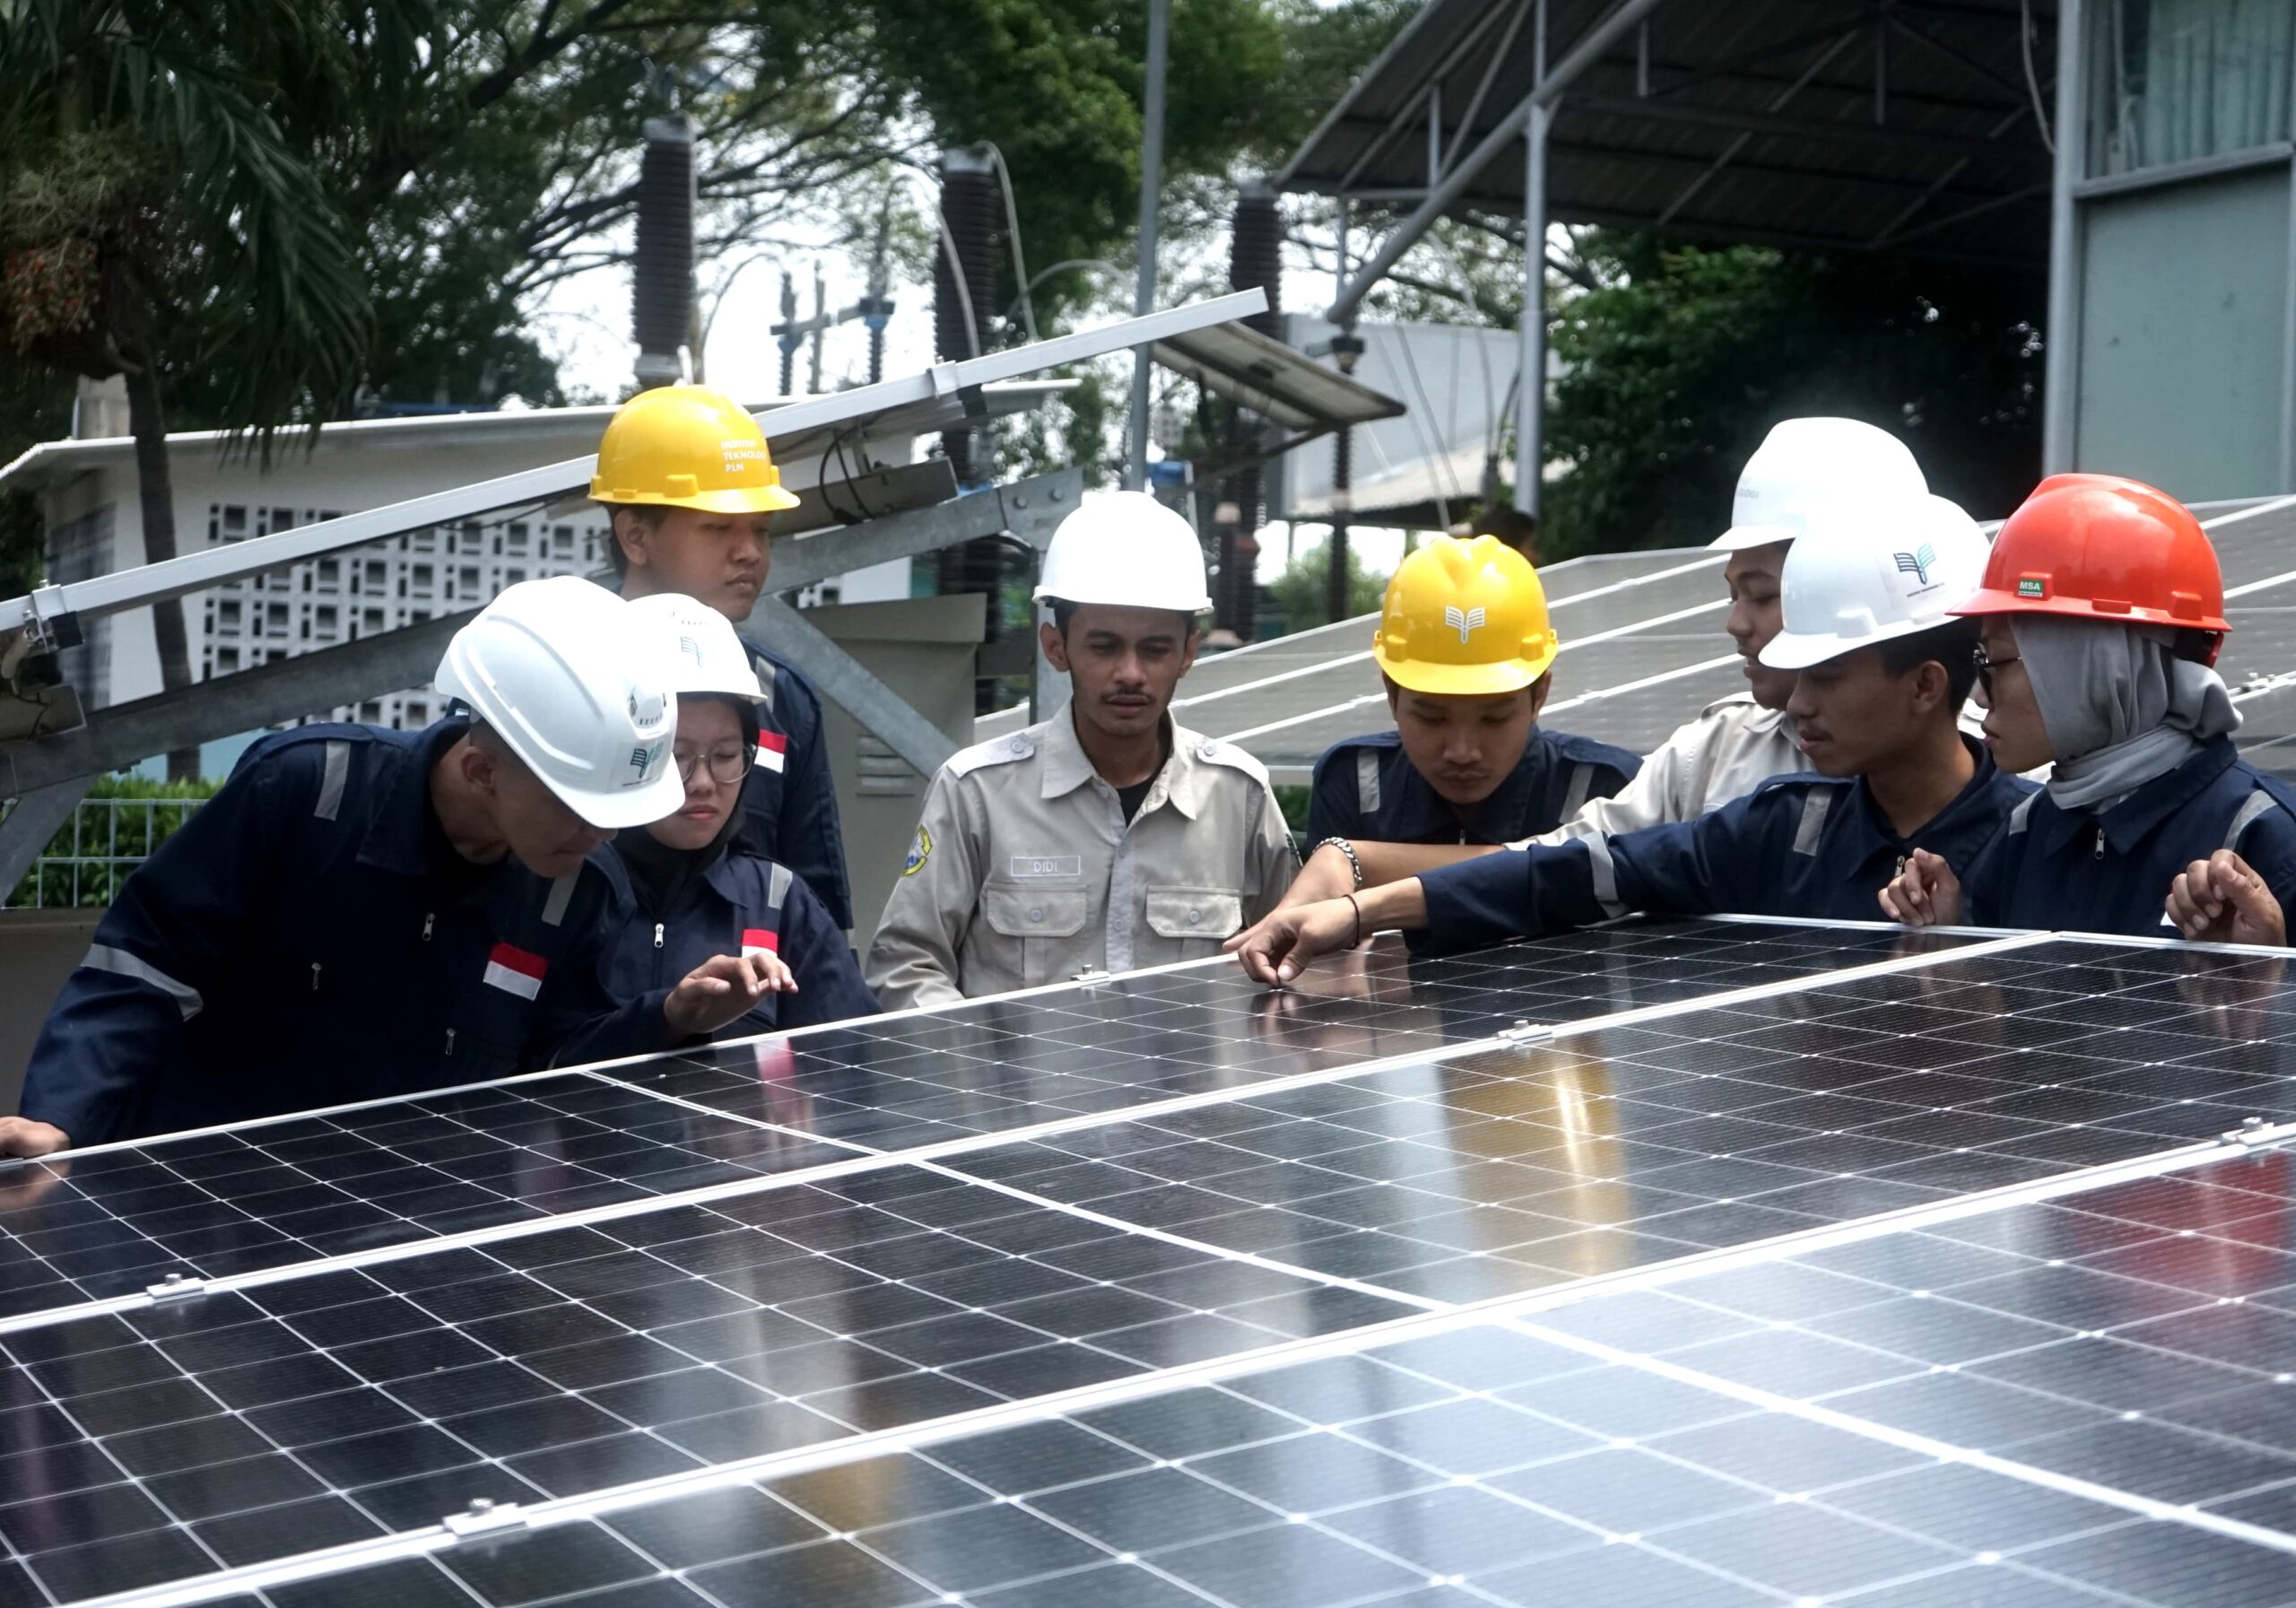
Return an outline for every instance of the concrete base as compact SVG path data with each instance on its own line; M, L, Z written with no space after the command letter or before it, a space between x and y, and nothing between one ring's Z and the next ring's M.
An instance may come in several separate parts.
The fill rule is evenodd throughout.
M101 912L96 909L35 910L0 910L0 1115L17 1111L25 1065L48 1010L66 978L86 951Z

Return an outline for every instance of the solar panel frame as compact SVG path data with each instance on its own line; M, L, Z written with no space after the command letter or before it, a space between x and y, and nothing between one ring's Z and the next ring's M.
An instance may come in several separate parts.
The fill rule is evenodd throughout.
M1958 977L1960 971L1983 970L1987 978L1980 986L2016 1003L2017 1009L2001 1017L2032 1023L2031 1044L2020 1038L2021 1054L2068 1054L2050 1039L2109 1039L2118 1045L2137 1047L2129 1057L2125 1075L2138 1080L2130 1089L2111 1091L2124 1102L2134 1100L2139 1109L2151 1110L2164 1104L2159 1091L2144 1085L2143 1080L2161 1077L2159 1065L2170 1052L2193 1052L2188 1041L2204 1036L2173 1031L2179 1022L2163 1018L2214 1012L2235 1023L2245 1023L2250 1037L2238 1039L2212 1028L2211 1040L2227 1052L2214 1056L2209 1075L2218 1082L2211 1096L2231 1091L2242 1098L2221 1108L2198 1100L2185 1102L2195 1120L2186 1125L2202 1129L2233 1110L2257 1106L2276 1110L2270 1103L2247 1099L2254 1091L2276 1089L2282 1077L2271 1051L2274 1037L2286 1029L2286 1012L2277 983L2268 983L2259 973L2278 964L2277 959L2222 946L2185 946L2149 941L2060 941L2043 934L1944 934L1942 948L1937 940L1926 941L1926 952L1859 964L1855 961L1901 936L1891 929L1870 924L1807 925L1749 919L1697 924L1697 931L1707 935L1702 946L1709 953L1744 948L1747 939L1757 934L1777 948L1766 969L1773 975L1748 987L1715 989L1713 984L1732 978L1732 971L1744 969L1733 962L1707 963L1662 959L1671 943L1678 945L1683 934L1665 933L1662 924L1635 924L1589 935L1594 941L1590 952L1578 959L1585 976L1596 977L1618 969L1624 955L1629 991L1621 998L1605 997L1604 1004L1625 1008L1608 1010L1577 1025L1564 1021L1553 1030L1557 1046L1568 1047L1579 1039L1611 1035L1629 1047L1619 1060L1663 1058L1693 1051L1699 1056L1739 1054L1745 1047L1740 1042L1767 1034L1783 1035L1780 1044L1762 1046L1761 1053L1774 1056L1785 1053L1804 1063L1822 1058L1822 1049L1795 1047L1795 1035L1818 1031L1838 1039L1855 1032L1868 1035L1858 1041L1859 1055L1872 1056L1877 1047L1946 1043L1954 1027L1981 1014L1934 992L1931 997L1907 997L1906 979L1933 976L1953 995L1964 995L1972 984ZM796 1191L817 1190L816 1178L828 1188L844 1191L895 1190L919 1189L942 1196L952 1188L976 1201L993 1195L1013 1209L996 1217L978 1218L964 1211L948 1214L936 1207L909 1239L938 1234L962 1237L982 1230L983 1225L1008 1221L1020 1239L997 1248L1001 1260L1043 1247L1043 1225L1056 1219L1086 1225L1106 1243L1123 1247L1126 1257L1137 1256L1143 1245L1161 1247L1157 1255L1207 1255L1208 1264L1227 1271L1248 1270L1256 1276L1296 1277L1292 1269L1251 1251L1232 1247L1195 1246L1187 1237L1151 1225L1138 1225L1088 1207L1081 1213L1073 1204L1039 1203L1030 1191L1002 1181L964 1182L960 1170L966 1156L981 1156L1011 1141L1000 1133L990 1131L965 1136L946 1152L935 1144L910 1151L890 1150L831 1164L828 1174L852 1169L842 1179L811 1170L796 1176L741 1181L728 1186L711 1186L674 1198L605 1207L631 1235L647 1235L648 1223L665 1232L674 1221L701 1211L720 1212L732 1200L731 1211L773 1211L773 1202L803 1198ZM530 1589L533 1578L569 1579L587 1588L615 1583L615 1602L626 1595L631 1604L693 1600L675 1595L687 1587L674 1583L685 1574L667 1572L659 1561L617 1541L611 1549L569 1539L561 1553L552 1553L551 1566L511 1566L498 1557L491 1563L481 1560L486 1543L473 1543L467 1554L458 1546L448 1563L460 1559L463 1571L452 1577L463 1583L450 1586L466 1600L473 1590L483 1600L539 1600L516 1594ZM1149 1121L1162 1120L1159 1113L1206 1113L1205 1122L1225 1114L1296 1098L1355 1096L1405 1077L1414 1063L1423 1076L1431 1048L1418 1047L1405 1054L1353 1063L1335 1056L1329 1064L1312 1072L1276 1079L1263 1086L1244 1085L1241 1090L1219 1090L1162 1103L1150 1111ZM1775 1245L1766 1242L1732 1245L1632 1272L1597 1275L1535 1295L1522 1308L1544 1310L1546 1300L1574 1304L1594 1300L1640 1299L1639 1291L1675 1285L1704 1275L1735 1255L1761 1258L1779 1255ZM356 1258L257 1275L235 1299L259 1299L262 1289L274 1292L273 1299L294 1301L295 1295L279 1293L302 1290L307 1298L326 1287L327 1282L353 1276L373 1280L398 1279L412 1281L419 1291L439 1285L436 1276L424 1277L424 1263L437 1263L439 1254L418 1255L407 1247L391 1247L378 1251L363 1273L352 1274L345 1270ZM840 1572L848 1555L862 1559L880 1573L868 1574L869 1580L905 1582L903 1591L919 1583L915 1566L929 1557L935 1569L947 1569L944 1550L889 1556L837 1537L848 1532L833 1531L827 1541L817 1537L806 1543L822 1550L807 1555L831 1572L822 1576L824 1581L845 1578ZM1257 1579L1245 1553L1260 1554L1265 1537L1247 1549L1230 1548L1214 1557L1215 1543L1199 1538L1189 1544L1207 1549L1201 1560L1191 1553L1189 1568L1210 1572L1155 1577L1159 1589L1172 1588L1174 1579L1189 1579L1196 1590L1223 1580ZM447 1254L454 1257L482 1256L515 1247L546 1256L552 1242L564 1238L561 1229L509 1224L476 1230L474 1243ZM1078 1579L1056 1575L1035 1584L1018 1578L1005 1579L994 1570L975 1584L956 1587L986 1601L1065 1601L1055 1593L1079 1589ZM308 1590L351 1593L343 1596L283 1594L266 1586L263 1601L291 1607L304 1601L361 1601L369 1589L350 1578L329 1573L344 1562L322 1560L300 1565L317 1578ZM1085 1561L1061 1565L1094 1570L1089 1587L1095 1592L1131 1590L1132 1566L1117 1562L1120 1556L1096 1540L1084 1543L1094 1550L1078 1553L1071 1547L1060 1555ZM2040 1199L2115 1169L2080 1164L2082 1156L2048 1156L2055 1175L2034 1184L2021 1184L2008 1193L2022 1198ZM1113 1388L1120 1395L1134 1388L1152 1398L1187 1386L1208 1369L1214 1374L1227 1367L1225 1360L1205 1365L1192 1360ZM1133 1114L1118 1110L1079 1113L1022 1133L1022 1139L1035 1143L1046 1131L1111 1134ZM1335 1542L1334 1535L1353 1535L1353 1531L1314 1532L1318 1539L1309 1551L1326 1561L1321 1565L1303 1554L1298 1571L1300 1580L1321 1580L1331 1577L1315 1572L1335 1557L1356 1558L1361 1552L1330 1553L1329 1545L1356 1546L1364 1537ZM428 1529L396 1532L363 1545L368 1552L426 1552L447 1543ZM1833 1236L1843 1244L1865 1243L1889 1228L1886 1215L1860 1217L1816 1230L1818 1237ZM228 1572L201 1577L184 1588L194 1595L219 1599L257 1582L254 1576ZM1939 1203L1921 1204L1915 1211L1934 1215L1973 1214L1993 1209L1994 1202L1978 1196L1947 1195ZM373 1601L426 1601L417 1594L432 1590L431 1576L398 1575ZM1063 1393L1048 1397L1031 1390L1010 1407L987 1409L987 1419L1009 1412L1019 1422L1043 1410L1057 1410ZM1456 1315L1452 1300L1400 1289L1381 1310L1417 1306L1446 1319ZM1326 1275L1319 1287L1357 1301L1381 1299L1378 1284L1342 1275ZM1338 995L1334 1000L1344 1008L1314 1024L1323 1032L1361 1032L1366 1024L1355 1003ZM830 1251L847 1250L862 1256L900 1256L899 1239L859 1233L850 1245L831 1247ZM114 1544L122 1570L148 1566L135 1562L151 1549L134 1538L157 1532L138 1530L124 1533ZM908 1425L881 1433L898 1442L918 1438L935 1441L949 1425L939 1422L941 1415L930 1413L921 1425ZM989 1549L999 1557L1023 1560L1035 1556L1017 1536L1035 1536L1035 1530L1004 1523L999 1534L1011 1533L1015 1539ZM1448 1050L1434 1049L1432 1053L1447 1061L1463 1061L1490 1054L1493 1047L1483 1039L1466 1039ZM2189 1153L2199 1146L2147 1152L2135 1164L2163 1167L2189 1164ZM2116 986L2103 991L2064 985L2066 975L2075 966L2085 966L2092 974L2111 978ZM1653 987L1647 978L1637 974L1663 967L1687 972L1722 970L1722 977L1687 976L1674 979L1680 987ZM39 1336L53 1337L61 1331L54 1325L0 1334L0 1346L42 1343ZM619 1497L592 1491L542 1502L537 1511L552 1512L567 1505L621 1500ZM276 1544L308 1543L319 1531L282 1527L277 1519L270 1521ZM962 1540L966 1556L983 1556L981 1548L967 1538L970 1526L944 1525L952 1545ZM1734 1081L1718 1071L1701 1069L1677 1074L1714 1087ZM739 1588L754 1593L770 1589L770 1579L780 1577L781 1563L762 1577L752 1578ZM1876 1061L1872 1068L1896 1078L1916 1075L1893 1058ZM1796 1092L1788 1098L1821 1101L1839 1098L1837 1091L1822 1088ZM1502 971L1520 965L1519 955L1510 963L1503 951L1498 958L1486 957L1477 964ZM862 1443L858 1439L822 1455L832 1461L859 1454ZM149 1312L186 1311L216 1299L212 1294L188 1307L168 1302L147 1308ZM914 1513L901 1522L918 1527L903 1533L911 1539L926 1534L926 1519ZM1797 951L1805 960L1819 956L1830 963L1807 969L1783 963ZM1062 1534L1081 1541L1083 1533L1065 1520L1045 1518ZM1326 1344L1342 1354L1358 1347L1344 1339L1328 1342L1292 1343L1292 1346ZM258 1360L255 1364L239 1363L250 1378L281 1363ZM919 1016L915 1032L928 1039L944 1028ZM132 1393L147 1388L156 1381L115 1383L117 1388ZM1195 993L1205 979L1183 976L1173 980ZM1469 1312L1486 1311L1509 1303L1504 1297L1497 1304L1487 1300L1465 1309ZM707 1482L722 1483L723 1468L694 1476ZM256 1544L247 1535L233 1532L231 1544L239 1548ZM1909 1064L1918 1073L1932 1070L1918 1064L1932 1057L1916 1054ZM996 1501L993 1493L984 1508L1013 1508L1014 1503ZM1376 1551L1367 1556L1395 1565L1396 1555ZM613 1290L602 1299L619 1301L626 1295L643 1294ZM389 1346L390 1342L361 1338L350 1344ZM709 1318L680 1317L683 1325L707 1324ZM2165 1130L2152 1137L2167 1140L2177 1135ZM0 1578L0 1600L4 1600L8 1582ZM718 1601L757 1600L753 1597L718 1597ZM0 1542L7 1542L5 1525L0 1525ZM1510 1598L1484 1596L1472 1600L1505 1601ZM1295 1543L1277 1542L1278 1553ZM1796 1236L1796 1243L1813 1239L1811 1233ZM1060 1305L1056 1300L1045 1306L1048 1314ZM1318 1001L1309 1009L1322 1008L1331 1001ZM1202 1143L1195 1136L1184 1136L1183 1143ZM1746 1119L1732 1114L1729 1121L1741 1124ZM407 1560L404 1557L390 1568L402 1569ZM1681 1562L1672 1553L1660 1561ZM570 1409L553 1408L553 1414L565 1414ZM8 1568L20 1555L12 1550ZM1116 1569L1104 1579L1099 1570ZM1718 936L1724 933L1737 934L1734 940ZM1463 1589L1447 1586L1440 1589L1448 1592ZM107 1321L129 1322L124 1316ZM1042 1301L1041 1295L1022 1298ZM1395 1319L1406 1325L1420 1320ZM944 1222L950 1216L964 1221ZM419 1578L422 1585L406 1584ZM1245 1568L1246 1576L1232 1573Z

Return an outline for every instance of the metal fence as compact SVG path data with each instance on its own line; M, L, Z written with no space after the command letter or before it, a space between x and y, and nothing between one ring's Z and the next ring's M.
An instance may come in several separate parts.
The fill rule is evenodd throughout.
M199 798L108 797L83 799L73 817L5 900L7 908L55 908L97 907L110 903L126 877L205 801Z

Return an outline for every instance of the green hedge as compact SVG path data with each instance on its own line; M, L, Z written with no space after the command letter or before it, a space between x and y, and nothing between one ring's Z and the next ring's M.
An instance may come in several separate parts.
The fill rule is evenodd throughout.
M134 861L149 856L187 816L192 806L212 795L221 785L220 779L185 783L157 782L132 775L100 778L89 790L86 802L44 850L46 856L117 856L121 865L78 866L78 898L74 897L74 867L67 865L37 866L13 889L6 903L13 908L38 904L45 908L100 907L109 903ZM132 808L117 812L117 838L113 838L112 810L94 800L159 800L154 809ZM42 882L35 899L35 877Z

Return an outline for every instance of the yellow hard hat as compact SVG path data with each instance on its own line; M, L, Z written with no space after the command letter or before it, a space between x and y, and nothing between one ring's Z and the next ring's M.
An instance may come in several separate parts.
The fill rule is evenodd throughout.
M588 495L603 503L681 507L723 514L756 514L796 508L799 500L783 488L765 436L756 422L722 393L701 387L676 386L646 389L622 407L605 429Z
M1518 691L1534 683L1549 669L1559 649L1542 585L1533 566L1503 541L1487 534L1466 540L1440 535L1403 561L1387 588L1374 658L1390 679L1408 690L1433 695L1493 695Z

